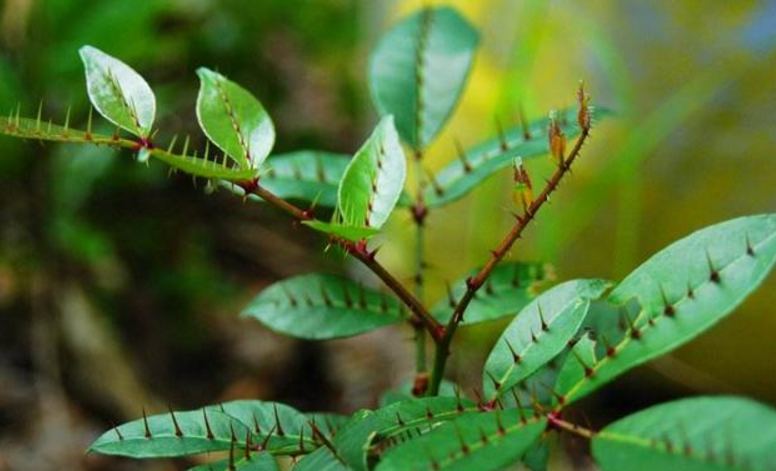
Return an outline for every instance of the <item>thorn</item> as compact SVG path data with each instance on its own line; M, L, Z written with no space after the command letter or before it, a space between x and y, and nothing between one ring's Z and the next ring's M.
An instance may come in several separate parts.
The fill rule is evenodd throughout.
M362 309L366 309L367 307L367 302L364 287L363 285L360 281L358 284L358 303L360 308Z
M669 303L665 290L662 284L660 284L660 289L663 302L664 306L664 314L669 317L673 317L675 315L676 311L674 306Z
M234 458L235 446L235 442L234 440L230 442L230 447L228 461L228 470L230 471L234 471L236 470Z
M513 361L514 363L519 364L521 363L521 357L516 351L511 344L508 339L505 338L504 340L509 350L512 355Z
M616 349L608 340L605 334L601 334L601 340L605 347L606 351L606 356L610 358L614 357L616 354Z
M426 173L428 179L431 183L435 193L440 198L444 193L444 188L440 185L436 179L435 175L429 170L424 168L424 172Z
M746 241L746 252L748 256L754 257L755 255L754 249L751 243L748 232L745 237Z
M230 420L229 424L230 430L230 439L232 442L236 442L237 440L236 434L233 425L233 424Z
M266 450L269 441L275 431L275 426L273 426L269 431L267 435L264 438L262 442L259 447L259 451Z
M67 136L68 131L69 129L71 110L71 106L69 105L66 112L65 122L63 128L64 128L63 135L63 136ZM19 116L18 112L19 108L17 108L17 127L18 125Z
M539 341L532 328L531 329L531 341L534 343L538 343Z
M142 409L144 428L145 433L144 434L145 438L150 440L152 438L152 434L148 423L146 411L144 407Z
M520 421L523 425L527 423L527 419L524 412L522 403L519 397L519 395L516 391L514 387L513 389L512 387L511 392L515 401L520 417Z
M501 414L499 410L498 409L494 411L495 417L495 418L497 425L498 434L502 436L505 435L506 431L503 425L501 418Z
M402 427L406 424L405 423L402 418L399 412L397 410L396 414L397 420L397 424Z
M640 330L633 324L633 322L627 312L621 311L625 319L630 330L630 334L631 338L635 340L639 340L642 334Z
M94 107L90 106L87 120L87 124L86 139L91 141L92 137L92 132L93 112L93 108Z
M188 149L190 141L190 137L191 136L187 135L184 141L183 149L181 155L185 157L187 156Z
M492 285L492 281L489 279L488 279L485 285L485 290L487 295L491 295L492 296L494 294L494 290Z
M583 368L584 369L585 377L588 378L595 376L595 370L587 364L582 358L576 351L573 347L570 351Z
M519 106L519 116L520 124L522 129L524 141L528 141L532 138L528 124L525 114L525 108L521 103Z
M690 299L694 299L695 297L694 291L688 280L687 291L687 297Z
M434 415L430 408L427 405L426 412L426 419L430 421L434 419Z
M465 441L459 426L456 421L452 421L453 426L455 430L457 437L461 446L461 451L463 455L467 455L470 451L468 444Z
M502 385L490 372L490 371L485 370L485 372L492 382L494 387L497 392L501 389Z
M321 296L326 306L330 307L333 305L332 301L327 292L322 282L320 282L319 285Z
M503 128L499 119L496 115L494 118L497 129L498 137L500 144L500 148L502 152L506 152L509 148L508 143L504 134Z
M710 280L715 283L719 284L721 281L720 275L717 269L715 268L708 249L706 251L706 256L710 273Z
M464 412L465 409L464 409L461 398L461 390L460 386L456 384L454 388L455 396L456 396L457 404L456 409L459 414Z
M484 431L481 427L479 427L480 439L481 443L484 445L488 443L488 439L487 436Z
M42 115L43 104L43 100L41 99L39 103L36 120L36 132L40 131Z
M280 284L281 288L285 294L292 308L293 307L297 307L298 303L297 299L291 294L287 287L283 284Z
M245 444L244 453L244 460L246 461L250 461L251 459L250 451L251 449L251 434L250 429L246 430Z
M173 153L175 144L176 144L178 137L177 133L176 135L173 136L169 144L167 149L167 153Z
M343 283L342 286L343 296L346 308L351 308L353 305L353 301L352 299L345 283Z
M303 427L300 431L298 443L299 451L303 453L305 452L304 441L304 431Z
M466 153L461 144L459 140L455 139L454 143L458 157L461 162L463 167L464 173L471 173L472 168L467 159Z
M173 410L171 406L168 405L169 412L173 423L176 437L180 438L183 437L183 433L180 427Z
M564 404L566 400L565 396L557 392L551 387L547 385L540 381L540 385L549 391L553 397L555 397L559 404L559 405L563 405Z
M119 441L122 441L124 438L121 433L118 426L114 426L114 430L116 434Z
M277 407L277 403L273 403L274 414L275 418L277 433L280 437L284 436L285 434L281 424Z
M203 414L204 422L206 429L206 438L209 440L213 440L214 436L211 428L205 408L202 409Z
M538 314L541 322L541 329L546 332L550 330L547 323L544 317L542 308L540 303L537 303Z

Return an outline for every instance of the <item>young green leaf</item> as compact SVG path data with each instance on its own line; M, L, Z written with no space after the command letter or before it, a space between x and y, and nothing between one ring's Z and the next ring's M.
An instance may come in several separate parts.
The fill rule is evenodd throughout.
M409 430L428 427L440 422L451 420L462 415L477 410L470 400L445 397L430 397L397 402L376 411L364 411L356 415L342 430L336 437L335 441L339 454L352 469L358 471L367 471L367 465L368 453L381 442L389 441L392 437L396 437Z
M625 315L623 321L629 328L627 335L605 356L591 366L593 372L569 387L566 400L570 403L599 388L621 374L685 343L710 327L728 314L750 294L766 277L776 261L776 215L771 214L739 218L702 229L671 245L655 255L629 275L611 294L610 301L624 305L633 300L639 301L642 309L638 316Z
M383 37L370 58L368 74L371 93L377 108L381 114L393 114L396 118L396 126L403 140L416 150L422 150L436 137L457 104L470 71L479 40L479 34L460 14L450 7L426 8L400 22Z
M187 471L280 471L277 461L271 454L266 452L250 453L249 459L245 457L242 450L234 450L232 459L225 459L214 462L206 463L191 468Z
M111 122L137 136L144 139L148 138L153 125L156 109L155 97L148 83L134 70L124 63L91 46L83 46L79 52L85 68L88 95L92 103L101 115Z
M380 228L387 219L401 196L406 176L406 160L394 126L393 116L386 116L380 122L370 137L347 166L339 186L338 195L338 208L345 226Z
M265 449L274 453L289 453L299 451L301 445L310 448L317 446L312 436L312 431L308 423L309 419L305 415L293 408L284 404L273 402L254 400L238 400L208 407L208 414L212 411L223 413L236 420L252 431L252 437L253 443L261 443Z
M151 458L174 457L198 454L208 452L229 450L234 438L236 447L245 447L245 438L251 433L247 427L227 414L210 409L156 415L124 424L106 432L91 445L89 451L109 455L115 455L136 458Z
M502 317L514 315L518 312L537 296L541 283L553 277L551 268L544 264L532 262L512 262L499 265L491 274L482 289L478 291L477 296L471 301L462 321L464 325L494 320ZM441 300L434 306L432 313L440 322L444 323L448 322L456 303L462 296L466 289L466 278L479 270L475 270L453 285L445 299Z
M680 400L652 407L615 422L596 434L592 442L592 450L594 458L603 471L647 471L660 470L683 471L704 471L765 470L772 469L776 459L776 410L751 400L735 397L700 397Z
M519 411L515 410L495 411L465 415L443 424L421 436L389 450L376 467L376 471L494 471L503 469L516 462L539 438L546 426L546 419L533 417L523 420Z
M201 81L197 104L197 117L201 127L209 139L221 149L243 169L248 168L259 169L274 145L275 135L274 125L261 103L248 91L218 73L205 68L201 68L196 71Z
M483 377L483 385L486 396L492 399L499 396L530 375L557 355L577 332L584 319L591 301L600 297L611 285L603 280L574 280L563 283L542 294L524 308L507 328L497 342L487 360Z
M549 152L547 135L548 117L529 124L526 133L521 126L506 131L503 135L481 143L466 151L462 151L446 166L436 173L424 196L424 200L429 207L439 207L460 199L498 171L511 166L515 157L519 156L524 160L544 155ZM558 112L562 132L570 139L580 133L580 129L575 119L567 119L577 111L571 108ZM595 109L594 118L599 119L610 114L605 109Z
M243 315L255 318L273 330L296 337L310 339L330 339L356 335L404 320L406 316L402 307L396 300L378 292L367 289L347 279L338 276L325 274L309 274L284 280L274 284L263 291L243 310Z

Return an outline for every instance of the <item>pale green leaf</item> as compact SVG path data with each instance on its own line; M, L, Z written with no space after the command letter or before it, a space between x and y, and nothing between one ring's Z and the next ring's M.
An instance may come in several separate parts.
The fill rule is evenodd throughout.
M284 280L274 284L262 291L243 311L243 315L255 318L273 330L296 337L311 339L327 339L352 336L402 321L406 318L406 314L398 301L384 294L366 288L342 277L326 274L309 274Z
M424 435L388 450L375 469L381 471L494 471L503 469L519 461L521 457L539 438L546 426L546 419L532 417L522 422L520 413L516 410L496 411L468 414L442 424Z
M142 138L147 138L152 128L156 111L156 104L154 95L148 83L134 70L124 63L91 46L83 46L79 52L85 68L88 95L92 103L100 114L113 123Z
M403 140L415 149L422 150L436 137L453 111L461 95L471 69L479 39L477 31L456 11L449 7L425 8L404 19L389 31L378 44L369 61L369 83L373 100L381 114L393 114L396 118L396 126Z
M406 176L406 159L397 135L392 116L386 116L380 122L373 133L347 166L339 186L338 195L338 207L344 226L367 227L379 229L388 218L401 196Z
M608 354L600 358L592 367L593 373L582 378L568 389L567 403L571 403L599 388L621 374L649 360L680 346L707 329L727 315L749 295L766 277L776 261L776 215L760 215L739 218L702 229L675 243L655 255L629 275L611 294L610 301L621 304L637 301L642 308L638 316L623 317L623 323L633 326Z
M772 408L748 399L721 396L684 399L652 407L615 422L596 434L592 442L592 450L594 458L603 471L650 471L659 470L682 471L768 471L774 469L776 456L776 410Z
M196 71L201 81L197 104L197 117L201 127L209 139L237 163L239 167L259 169L274 145L275 137L274 125L261 103L249 92L239 85L229 80L222 75L206 68L201 68Z
M602 279L569 281L552 288L535 299L521 311L507 328L497 342L487 360L483 377L483 385L486 397L496 398L530 375L559 354L577 332L584 319L591 301L600 297L611 285Z

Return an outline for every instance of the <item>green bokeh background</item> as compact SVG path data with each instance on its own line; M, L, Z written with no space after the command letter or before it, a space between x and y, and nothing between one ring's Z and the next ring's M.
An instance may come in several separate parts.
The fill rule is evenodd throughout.
M379 391L411 375L412 341L403 328L323 345L286 340L236 316L243 304L268 282L313 270L337 270L342 262L315 235L291 226L283 214L221 194L207 196L187 178L171 177L157 164L146 167L110 150L23 143L0 136L0 390L0 469L91 469L138 469L134 464L81 456L86 444L109 423L138 416L141 404L160 412L168 402L179 408L243 396L287 401L302 408L348 411L374 405ZM425 166L434 170L455 157L454 138L469 146L496 133L495 121L514 125L520 105L531 118L573 103L577 82L584 78L596 103L616 110L618 117L599 124L573 175L510 257L553 262L558 278L603 277L619 279L656 250L700 227L741 215L773 211L776 206L776 1L630 0L458 0L453 3L482 31L482 48L459 110L429 151ZM190 133L201 144L194 117L198 65L217 69L258 95L278 128L277 151L312 148L353 153L377 121L366 87L366 59L377 38L397 17L421 6L422 1L289 0L169 0L165 1L7 0L0 2L0 113L20 105L25 114L34 115L42 98L44 114L61 122L70 106L74 124L84 124L88 110L78 47L90 43L130 63L150 81L158 97L161 136ZM586 414L598 422L636 407L687 394L737 392L776 404L776 278L772 277L735 314L685 348L624 377L585 405ZM428 302L443 295L444 284L483 262L511 223L510 180L506 171L460 202L431 214L428 221ZM476 385L483 359L503 323L466 330L456 345L451 374L465 385ZM408 214L392 218L380 257L408 283L412 275L414 239ZM165 463L142 469L177 469Z

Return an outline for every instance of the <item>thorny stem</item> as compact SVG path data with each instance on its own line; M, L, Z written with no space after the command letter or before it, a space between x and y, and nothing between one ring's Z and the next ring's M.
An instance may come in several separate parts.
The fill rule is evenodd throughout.
M356 243L342 238L333 237L332 240L361 262L379 278L409 308L418 321L436 341L442 338L444 327L433 317L422 303L398 280L381 264L374 258L374 252L368 251L365 244ZM311 221L315 219L311 212L303 210L274 194L260 185L257 180L241 185L246 192L255 194L269 203L286 212L299 221Z
M415 226L416 239L415 241L416 247L415 258L416 263L415 286L415 296L422 302L424 298L424 247L425 235L424 224L427 211L423 201L422 160L422 155L419 151L415 157L416 166L417 192L417 201L412 209ZM416 372L423 375L427 370L426 347L426 339L425 332L422 326L414 326L415 336L416 362Z
M492 253L489 259L476 275L467 279L467 289L455 308L453 314L444 330L444 335L436 344L435 358L428 392L429 396L437 395L450 351L451 342L469 304L478 290L484 283L498 264L509 251L517 239L521 237L523 232L562 180L579 154L582 147L589 135L589 128L583 128L582 132L577 139L573 148L567 157L561 161L553 175L547 182L542 192L531 204L522 216L516 216L517 221Z

